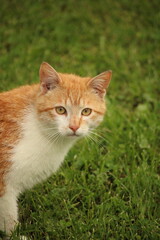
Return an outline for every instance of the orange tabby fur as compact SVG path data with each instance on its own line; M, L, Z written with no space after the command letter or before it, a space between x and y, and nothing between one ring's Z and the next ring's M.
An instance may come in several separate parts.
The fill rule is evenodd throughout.
M42 63L40 70L40 84L35 84L31 86L25 86L0 94L0 230L5 231L9 236L14 229L18 220L18 213L17 202L19 194L25 190L44 180L59 168L69 150L78 138L86 136L92 133L102 120L106 109L104 97L111 78L111 71L104 72L94 78L86 77L81 77L71 74L67 74L57 73L48 63Z
M90 77L83 78L72 74L65 74L59 73L60 78L61 80L60 84L60 88L55 89L53 94L44 95L40 90L40 84L29 86L25 86L0 94L0 197L5 193L5 175L9 170L11 166L11 162L8 161L12 153L14 147L21 137L20 121L22 121L24 114L24 109L28 108L30 104L35 104L38 112L39 116L44 112L50 117L54 117L52 104L56 101L60 102L65 99L65 101L69 99L72 105L80 105L80 99L82 99L86 102L89 107L91 102L94 107L94 111L101 115L103 115L105 111L105 105L102 99L95 97L95 93L91 94L91 88L89 85ZM76 124L80 125L83 121L82 118L77 121L76 116L73 120L73 125ZM69 90L74 89L74 92Z
M25 87L21 87L4 93L0 93L0 195L1 197L4 193L5 185L4 181L4 177L6 173L9 169L11 165L11 164L8 160L11 155L12 150L14 146L19 139L21 134L19 126L19 124L23 117L23 112L25 108L29 103L30 96L31 97L33 97L35 93L33 89L36 87L26 86Z

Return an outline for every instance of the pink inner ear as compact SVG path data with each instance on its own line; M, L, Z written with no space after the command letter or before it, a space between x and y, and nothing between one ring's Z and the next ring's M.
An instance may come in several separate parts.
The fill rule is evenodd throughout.
M97 93L101 96L99 97L104 97L105 93L106 93L106 89L108 88L111 78L112 74L112 71L110 70L105 72L104 72L91 79L89 82L89 86L93 88L96 92Z
M39 73L41 85L42 92L45 93L49 90L51 90L55 88L59 83L60 82L60 78L58 74L48 63L44 62L43 62L40 67Z

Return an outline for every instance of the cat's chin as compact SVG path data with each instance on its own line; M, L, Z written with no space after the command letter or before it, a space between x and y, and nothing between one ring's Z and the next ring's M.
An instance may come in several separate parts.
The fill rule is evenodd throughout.
M73 133L74 134L70 133L72 134L66 134L66 137L70 139L76 139L84 137L84 135L83 134Z
M81 137L81 135L75 134L68 134L65 136L72 138L76 138Z

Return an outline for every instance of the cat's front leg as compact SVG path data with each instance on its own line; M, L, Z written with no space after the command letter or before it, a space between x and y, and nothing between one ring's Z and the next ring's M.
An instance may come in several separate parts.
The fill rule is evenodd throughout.
M14 190L10 188L8 188L4 194L4 195L0 197L0 230L6 232L7 235L10 235L14 229L16 225L18 222L18 215L17 202L17 198L16 194Z

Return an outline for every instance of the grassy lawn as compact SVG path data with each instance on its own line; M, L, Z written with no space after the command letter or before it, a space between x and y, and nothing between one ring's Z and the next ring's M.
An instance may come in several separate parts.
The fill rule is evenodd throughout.
M94 142L82 140L70 151L61 169L47 181L22 195L19 202L21 225L13 235L14 240L18 239L19 234L28 236L33 240L115 240L160 240L159 220L160 216L160 151L160 82L159 78L160 70L160 5L158 0L137 0L133 1L125 0L117 1L101 0L97 1L91 0L82 1L70 0L53 1L49 0L30 1L7 0L1 1L0 42L0 92L22 85L39 81L38 76L39 67L42 61L47 61L59 72L75 73L84 76L88 75L92 76L109 69L113 69L113 77L107 96L108 111L103 123L96 132L102 137L97 137Z

